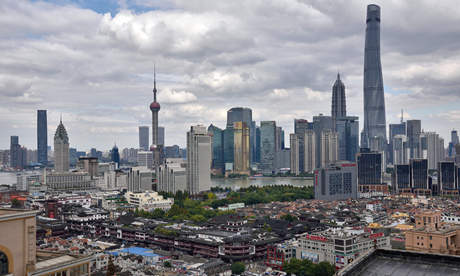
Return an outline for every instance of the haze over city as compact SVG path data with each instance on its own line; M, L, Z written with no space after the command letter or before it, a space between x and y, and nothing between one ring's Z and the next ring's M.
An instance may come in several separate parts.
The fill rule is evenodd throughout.
M135 146L138 141L138 125L151 125L151 115L148 106L152 100L153 64L157 66L158 99L162 106L159 125L166 127L165 144L185 146L185 134L191 124L202 123L225 127L227 110L237 105L252 108L254 121L274 120L285 129L286 136L293 131L293 118L311 118L320 113L331 114L331 89L338 71L346 87L347 113L360 117L360 131L363 127L363 65L366 6L371 1L337 1L333 3L318 1L28 1L4 0L0 2L0 47L2 54L0 58L0 126L2 133L0 148L9 148L9 135L19 135L21 144L31 149L36 148L36 109L48 109L49 138L53 136L61 114L70 138L70 146L85 150L94 147L108 151L116 141L120 148ZM386 124L399 122L400 110L404 109L404 119L421 119L424 131L436 131L448 141L452 130L460 125L459 37L460 29L455 1L443 1L435 5L429 1L373 1L382 7L381 50L386 107Z

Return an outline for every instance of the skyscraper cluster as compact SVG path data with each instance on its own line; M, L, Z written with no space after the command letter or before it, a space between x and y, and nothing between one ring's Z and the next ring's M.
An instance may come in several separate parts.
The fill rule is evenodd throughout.
M271 174L276 173L283 169L290 167L289 150L284 148L284 132L281 127L277 126L275 121L261 121L259 127L252 119L252 109L243 107L235 107L227 110L227 121L226 128L222 129L212 124L208 128L208 133L212 138L212 168L215 174L240 174L249 175L251 170L256 170L265 174Z

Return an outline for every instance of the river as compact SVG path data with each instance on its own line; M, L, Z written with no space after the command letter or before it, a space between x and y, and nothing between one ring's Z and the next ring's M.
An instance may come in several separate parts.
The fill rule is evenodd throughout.
M238 189L244 187L254 186L277 185L282 185L305 186L313 186L313 178L276 177L257 177L255 178L250 178L240 179L232 178L215 178L211 179L212 185L214 187L230 187L233 189Z

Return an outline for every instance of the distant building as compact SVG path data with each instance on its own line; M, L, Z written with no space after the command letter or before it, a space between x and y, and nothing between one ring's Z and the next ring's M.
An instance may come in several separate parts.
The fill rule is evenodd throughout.
M261 134L261 165L260 163L261 171L265 174L271 174L275 172L276 168L276 125L275 121L262 121L260 126Z
M124 148L122 151L122 158L125 162L132 163L136 163L137 161L137 157L138 149L132 148Z
M90 175L91 179L93 179L98 176L98 158L94 157L80 157L77 164L77 167L81 170L86 172Z
M47 139L48 134L47 129L47 111L45 110L37 110L37 159L38 163L40 163L46 166L48 161L47 150L48 146Z
M158 191L165 192L175 193L180 190L181 191L187 191L186 178L186 161L181 158L167 158L164 164L159 166L158 175Z
M295 175L299 175L300 174L299 161L299 140L298 136L294 133L293 133L291 134L290 135L290 170L291 174Z
M158 141L159 145L163 145L164 147L165 143L165 127L159 126L158 129Z
M394 138L401 135L405 137L406 137L406 124L403 120L403 113L401 113L401 122L397 124L389 124L389 144L388 153L389 151L388 159L389 163L393 164L397 164L394 159L395 148L394 147Z
M420 152L420 145L421 125L421 121L419 120L407 120L406 125L407 123L407 132L406 130L408 142L409 154L408 159L418 158L422 158L423 157Z
M117 164L117 168L120 164L120 156L118 148L115 144L114 146L111 150L110 153L111 157L111 161L116 163Z
M255 163L255 159L251 153L256 150L255 147L256 139L255 126L255 122L252 121L252 111L250 108L240 107L233 107L227 111L227 125L226 125L228 129L232 129L235 122L244 122L249 129L249 136L250 160L250 164Z
M145 167L133 167L129 170L128 175L128 181L127 185L128 187L128 191L135 192L137 192L157 190L154 186L154 176L155 172L152 170L148 169Z
M382 169L383 167L383 154L380 152L370 151L365 149L361 149L357 156L358 176L358 184L359 192L364 194L373 195L383 195L388 194L388 187L383 181L382 175L383 173Z
M332 131L333 130L325 130L321 132L321 158L322 162L321 163L321 167L324 168L328 166L328 165L337 161L338 159L338 138L337 133Z
M146 151L149 149L149 127L147 126L139 126L139 149Z
M138 151L137 156L137 162L138 166L144 167L149 169L153 168L153 152L149 151Z
M332 104L331 115L334 121L337 117L338 118L346 117L346 102L345 87L343 83L340 79L340 74L337 74L337 78L333 86L332 93Z
M303 137L304 149L303 147L304 153L303 152L304 160L304 172L309 172L307 173L313 172L316 167L316 160L319 158L315 155L317 154L316 148L321 146L319 145L321 144L317 144L316 133L312 130L308 130L304 133Z
M407 141L407 137L404 135L395 135L392 140L391 148L393 151L391 155L392 157L392 161L394 165L398 165L409 164L409 157L410 155Z
M414 193L418 194L431 195L431 190L429 186L428 163L426 159L410 159L411 179L411 188Z
M400 164L398 165L394 165L394 169L392 175L392 184L393 190L395 194L406 193L410 193L412 192L411 181L411 169L410 165Z
M245 122L234 122L233 128L234 132L234 173L240 174L244 174L249 175L250 173L250 130L248 126L247 126Z
M304 154L305 150L305 146L304 135L307 131L312 129L311 123L310 125L307 120L303 119L294 119L294 132L297 136L299 147L298 146L299 164L299 172L303 172L308 170L305 169L305 158Z
M441 194L446 195L458 195L459 186L458 186L457 182L458 174L457 176L458 171L457 167L454 162L444 161L438 163L438 181Z
M339 163L337 164L331 164L327 167L319 169L315 171L315 199L324 200L333 200L358 199L357 171L357 167L355 163Z
M187 134L187 189L190 194L194 195L204 191L210 190L211 186L210 172L212 154L211 143L211 138L207 132L206 127L199 125L191 126L190 130Z
M347 116L349 117L335 117L335 129L337 133L338 145L338 160L356 162L356 155L359 150L359 118L357 117Z
M212 139L212 169L221 174L224 172L224 142L223 144L224 138L224 134L223 130L218 127L211 124L208 128L208 133L211 137ZM177 147L177 156L172 156L169 158L175 158L179 157L178 155L179 147Z
M9 150L10 159L9 163L10 167L16 169L20 169L22 168L22 164L20 161L21 156L20 158L21 151L21 147L19 143L19 137L17 136L11 136L10 139L10 152Z
M55 190L67 191L72 190L86 190L95 188L95 183L87 172L55 172L49 173L45 172L43 176L44 180L44 184L46 185L48 189Z
M175 145L171 146L167 146L164 148L165 152L165 158L180 158L182 157L180 153L180 147L178 145Z
M61 120L59 124L55 133L54 140L54 166L56 172L68 172L70 159L69 158L69 139L65 128Z
M327 131L331 131L334 129L332 117L330 116L324 116L323 114L319 114L319 116L314 116L313 119L313 129L315 133L316 141L315 140L315 145L317 145L315 149L316 153L315 154L316 160L315 168L319 168L321 167L323 163L328 163L323 161L323 157L329 156L329 154L323 154L322 151L322 132Z

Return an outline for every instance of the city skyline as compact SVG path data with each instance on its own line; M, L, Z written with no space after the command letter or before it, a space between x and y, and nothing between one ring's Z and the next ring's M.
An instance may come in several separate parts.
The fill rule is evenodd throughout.
M455 20L455 15L445 14L443 10L420 4L416 6L420 18L427 17L430 24L408 17L414 9L408 5L396 5L379 1L351 2L338 8L322 3L294 4L288 1L284 6L266 5L265 9L277 12L273 20L280 23L268 31L262 23L269 18L260 12L256 3L245 3L251 13L257 15L252 19L244 13L237 14L230 4L227 8L212 2L200 7L204 12L200 12L196 3L159 5L152 7L133 6L105 8L93 5L89 1L67 2L62 6L51 2L3 1L0 5L10 15L2 19L6 36L0 39L5 55L0 58L5 70L0 72L0 97L4 103L0 110L0 124L5 133L0 142L0 148L8 149L10 136L18 135L22 145L30 149L36 148L35 115L38 109L48 109L48 139L50 139L62 113L72 142L70 146L85 150L94 147L109 151L115 140L121 149L138 145L138 126L152 124L147 104L151 99L152 76L151 69L154 59L158 69L159 99L163 106L159 124L165 126L167 144L185 146L184 134L190 125L198 123L225 127L227 109L237 106L251 107L256 122L273 120L285 130L285 141L293 130L295 117L311 120L316 114L330 114L330 90L338 70L347 89L347 112L360 117L360 132L363 128L362 89L366 5L371 3L380 4L384 20L381 29L381 58L384 71L387 124L399 122L400 109L404 107L406 119L421 119L424 131L436 131L448 142L451 129L459 129L460 111L455 105L460 96L456 74L458 51L454 50L456 41L445 34L460 32L455 26L439 28ZM57 22L48 21L35 29L32 22L38 22L52 13L73 14ZM161 20L169 33L151 27L139 34L136 26L157 26ZM191 32L185 32L185 27L173 23L174 15L188 22ZM35 11L35 16L21 21L28 11ZM421 32L430 43L420 43ZM305 15L304 19L292 20L293 15ZM178 44L180 37L186 38L187 45ZM405 18L405 29L399 28L402 22L397 18ZM120 24L124 19L131 28L123 28ZM113 47L110 55L102 52ZM340 17L331 8L342 11ZM429 39L441 35L444 40ZM161 48L169 41L171 47ZM292 34L284 32L294 27ZM127 35L136 38L128 42ZM225 36L233 43L225 43Z

